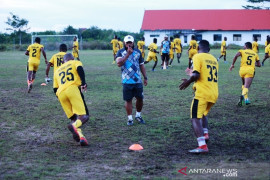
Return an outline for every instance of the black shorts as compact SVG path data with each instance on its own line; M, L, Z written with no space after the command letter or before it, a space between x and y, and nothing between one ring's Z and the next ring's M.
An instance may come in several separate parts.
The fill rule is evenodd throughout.
M162 54L161 58L162 56L162 61L166 61L164 60L168 61L169 59L169 54L167 53L162 53Z
M133 98L134 97L143 99L143 87L142 83L139 83L135 84L123 84L123 99L126 101L131 101Z

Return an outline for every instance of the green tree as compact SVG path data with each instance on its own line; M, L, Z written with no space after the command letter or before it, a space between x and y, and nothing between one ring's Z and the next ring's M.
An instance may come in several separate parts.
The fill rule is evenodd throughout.
M269 11L270 7L270 3L269 5L270 0L247 0L248 3L250 3L258 5L258 6L249 5L243 6L242 7L246 9L268 9Z
M68 27L64 29L63 34L71 35L72 34L78 34L78 30L74 28L70 25Z
M11 17L8 17L7 20L6 24L10 26L10 28L6 28L6 30L10 30L13 31L14 34L19 34L19 42L21 46L22 35L22 32L25 32L30 29L28 27L27 29L28 21L28 20L22 18L21 20L19 17L20 16L14 15L14 14L10 12Z

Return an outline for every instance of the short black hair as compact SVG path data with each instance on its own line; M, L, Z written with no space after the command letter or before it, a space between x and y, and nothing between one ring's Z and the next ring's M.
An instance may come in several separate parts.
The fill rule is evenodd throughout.
M252 49L252 43L250 42L246 42L245 45L248 49Z
M155 43L157 43L157 38L154 38L153 41Z
M196 40L196 36L194 35L192 35L191 38L192 40Z
M117 35L114 35L114 38L117 39L118 38Z
M143 37L140 39L143 41L145 41L145 38Z
M59 46L59 50L63 52L66 52L67 50L67 45L66 44L62 44Z
M170 40L170 41L174 41L172 40L174 39L171 35Z
M42 40L38 37L36 37L35 40L35 42L40 43L41 41Z
M254 41L258 41L258 38L256 37L254 37Z
M199 43L199 49L200 49L205 52L209 52L210 50L210 45L208 41L206 40L201 40Z

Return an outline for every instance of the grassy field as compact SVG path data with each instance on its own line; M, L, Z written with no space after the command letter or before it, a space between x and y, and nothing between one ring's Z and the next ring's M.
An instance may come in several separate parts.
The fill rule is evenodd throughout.
M269 111L270 103L269 84L270 66L269 59L262 68L257 68L254 80L249 92L251 105L240 107L236 106L241 92L241 81L238 74L240 59L239 59L233 72L227 71L237 50L228 50L228 65L220 61L219 80L219 98L209 115L209 130L210 136L209 151L208 155L194 155L188 154L188 150L197 147L197 142L189 118L189 112L192 95L191 87L184 91L179 91L178 87L182 79L187 77L184 72L188 63L186 49L182 57L180 66L175 58L172 69L161 70L159 65L156 72L151 72L153 62L146 65L149 85L144 88L145 99L142 115L146 122L145 126L136 123L131 127L127 127L126 123L127 119L122 98L122 90L120 68L112 64L112 51L81 51L80 56L84 66L88 88L85 98L91 115L89 122L83 127L83 131L90 144L88 147L80 147L73 139L67 128L69 122L52 90L52 84L45 86L39 86L44 82L45 72L45 66L43 57L31 94L27 94L26 74L25 69L27 58L23 52L0 52L0 117L1 132L0 137L0 179L220 179L225 178L223 173L197 173L190 171L196 169L237 169L237 179L269 179L270 141L270 115ZM129 152L128 147L134 143L140 143L145 149L139 152ZM210 50L215 57L219 57L219 50ZM186 175L177 172L181 169L186 167ZM56 52L47 52L48 59ZM52 68L49 75L52 79ZM259 57L263 59L263 53Z

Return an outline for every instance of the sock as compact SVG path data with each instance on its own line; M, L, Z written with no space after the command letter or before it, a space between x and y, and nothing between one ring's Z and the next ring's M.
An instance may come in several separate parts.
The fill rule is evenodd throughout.
M248 88L244 88L242 91L242 94L245 98L246 100L248 97Z
M198 144L200 146L206 145L205 138L204 136L200 137L197 138Z
M77 128L77 132L78 132L80 138L85 136L82 134L82 130L79 128Z
M128 115L128 120L133 120L132 115Z
M136 116L134 117L141 117L141 112L137 112L136 110Z
M71 125L73 125L77 128L78 128L82 125L82 121L79 119L78 119Z
M207 128L203 128L203 130L204 134L208 133L208 129Z

